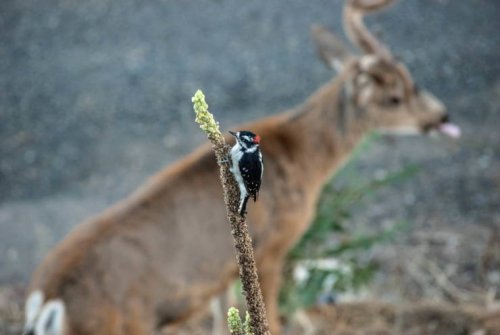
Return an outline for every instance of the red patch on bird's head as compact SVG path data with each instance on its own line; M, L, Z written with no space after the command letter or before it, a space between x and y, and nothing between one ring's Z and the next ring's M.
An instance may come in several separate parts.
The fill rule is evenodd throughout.
M259 135L256 135L254 138L253 142L256 144L259 144L261 139Z

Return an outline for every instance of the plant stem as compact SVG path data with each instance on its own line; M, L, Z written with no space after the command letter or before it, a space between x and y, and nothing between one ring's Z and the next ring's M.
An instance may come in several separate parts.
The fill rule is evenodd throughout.
M221 163L229 159L230 146L225 143L225 140L218 128L218 124L213 117L208 111L208 106L205 101L204 94L198 90L192 100L197 118L201 128L206 132L209 139L212 144L220 170L220 177L223 189L225 204L233 238L242 286L251 320L251 325L255 335L270 335L262 294L259 285L255 259L251 239L245 217L240 215L238 211L239 205L239 188L229 167L229 163Z

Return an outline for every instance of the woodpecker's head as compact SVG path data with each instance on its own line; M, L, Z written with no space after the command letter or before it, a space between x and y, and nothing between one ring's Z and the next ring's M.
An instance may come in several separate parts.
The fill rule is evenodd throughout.
M229 131L229 133L235 137L239 145L245 149L250 149L256 147L258 147L260 143L260 136L253 133L249 131L243 131L235 132Z

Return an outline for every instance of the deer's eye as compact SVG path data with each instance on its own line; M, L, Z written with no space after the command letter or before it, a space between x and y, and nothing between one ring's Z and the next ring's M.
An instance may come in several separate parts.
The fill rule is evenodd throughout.
M393 96L389 97L387 101L388 105L392 106L396 106L400 104L401 102L401 98L397 96Z

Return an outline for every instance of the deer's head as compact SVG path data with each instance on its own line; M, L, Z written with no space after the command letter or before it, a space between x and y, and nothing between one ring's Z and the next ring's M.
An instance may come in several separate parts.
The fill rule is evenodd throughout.
M344 9L343 17L344 21L344 28L350 40L362 51L362 55L355 55L347 51L342 42L323 27L315 26L312 31L313 38L316 44L319 56L327 65L346 77L346 88L348 92L350 102L355 105L356 109L361 110L370 128L385 132L402 133L408 134L423 133L436 130L452 137L459 137L460 129L449 122L449 117L444 104L429 92L417 88L407 68L390 53L365 27L362 20L364 15L377 10L393 2L393 0L347 0Z

